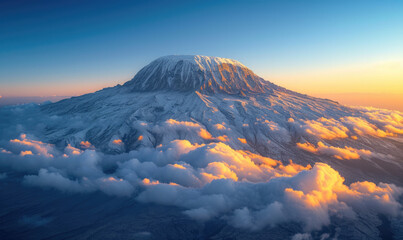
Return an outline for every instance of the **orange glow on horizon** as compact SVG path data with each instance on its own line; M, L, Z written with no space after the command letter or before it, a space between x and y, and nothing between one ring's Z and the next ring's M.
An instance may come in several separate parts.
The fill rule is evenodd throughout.
M10 97L37 97L60 96L77 96L85 94L94 92L100 90L104 88L116 86L117 84L121 84L133 77L129 74L126 76L114 76L110 78L101 79L92 77L72 79L55 79L58 81L50 80L43 82L34 82L22 84L16 81L15 83L9 81L6 86L0 86L0 95L5 98Z
M316 97L331 99L345 105L362 106L370 106L395 110L403 111L403 59L392 59L375 62L366 62L340 66L336 66L317 68L293 69L295 70L286 72L273 69L264 71L270 71L266 74L261 74L263 78L288 89Z

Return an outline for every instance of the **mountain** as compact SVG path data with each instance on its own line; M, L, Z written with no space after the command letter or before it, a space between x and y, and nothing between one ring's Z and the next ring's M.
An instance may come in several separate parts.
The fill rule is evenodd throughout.
M0 194L0 239L268 239L401 239L403 235L402 207L403 185L403 112L367 107L349 107L327 99L316 98L289 90L263 79L238 61L223 58L200 56L165 56L157 59L142 69L129 82L92 93L52 103L0 107L0 188L4 194Z
M189 91L197 91L201 93L211 94L216 93L238 94L251 93L263 93L269 89L261 78L256 75L249 69L239 62L234 60L216 57L196 56L166 56L155 60L147 66L140 70L132 80L123 85L133 91L146 91L169 90L180 91L184 92Z
M247 131L251 135L262 132L255 126L256 119L266 118L279 123L285 128L289 118L299 118L314 119L324 116L338 117L346 113L351 115L355 111L332 101L314 98L287 90L260 78L239 62L232 60L220 58L199 56L168 56L157 59L139 71L133 79L122 85L104 89L95 93L72 98L53 104L44 105L41 110L47 113L63 116L78 116L84 118L89 124L83 128L73 128L66 126L49 127L46 135L53 144L62 139L68 139L67 143L75 145L82 141L89 141L95 146L104 150L108 150L108 143L114 136L122 139L125 144L124 152L136 149L139 145L135 142L139 135L145 134L144 138L149 141L142 141L140 145L154 146L164 143L172 139L163 140L171 136L160 136L151 132L143 132L134 126L139 122L145 122L155 125L161 124L169 119L195 122L204 126L210 131L215 131L213 125L224 123L232 127L235 132L235 137L253 137L245 135ZM59 133L58 129L65 130L71 128L67 134ZM252 123L246 130L242 130L248 123Z
M167 144L175 139L186 139L196 143L204 143L219 142L225 138L224 142L233 148L246 150L286 162L290 159L298 163L310 164L320 161L334 164L333 158L329 160L329 154L322 155L302 150L296 143L306 142L315 144L320 141L331 146L342 148L349 145L355 149L364 149L385 155L402 156L401 143L389 137L382 137L360 130L358 119L369 126L385 126L362 110L341 105L331 100L315 98L285 89L261 78L236 60L195 55L197 56L169 56L158 58L139 71L132 80L120 85L93 93L42 106L41 110L47 114L59 116L67 120L54 125L47 125L42 137L47 141L62 147L68 144L79 147L81 142L90 142L95 148L107 153L127 152L144 147L154 147ZM368 178L367 171L374 172L375 176L368 179L397 182L403 181L401 174L390 165L389 159L386 160L375 156L364 160L366 171L358 172L352 162L338 163L336 167L344 172L353 180ZM177 121L178 125L188 123L197 124L208 136L203 136L197 128L188 127L175 129L171 120ZM334 131L346 131L351 130L340 138L322 137ZM79 119L81 123L72 125L68 119ZM385 175L384 172L392 169L393 175ZM115 139L123 142L118 145L114 144ZM162 131L166 126L168 131ZM238 139L245 139L245 143ZM403 166L399 163L399 170Z

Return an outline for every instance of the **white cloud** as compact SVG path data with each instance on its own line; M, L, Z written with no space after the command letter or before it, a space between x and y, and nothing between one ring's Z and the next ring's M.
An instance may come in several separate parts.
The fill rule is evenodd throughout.
M218 135L214 136L206 128L195 122L169 120L161 126L151 126L144 122L135 123L145 131L151 129L165 133L170 140L157 147L143 147L128 153L109 155L98 151L84 141L85 150L67 144L59 148L30 134L17 137L10 132L21 132L28 129L22 125L1 135L0 166L10 171L16 171L25 175L24 183L29 185L56 189L71 193L82 193L100 191L110 195L132 197L139 201L181 207L186 215L199 221L204 221L216 217L226 219L232 226L253 231L287 222L296 222L301 224L305 231L317 230L331 223L332 217L343 218L353 218L361 212L383 213L389 216L396 216L401 213L401 206L397 200L403 194L402 189L392 184L364 182L357 182L347 186L340 174L328 165L317 162L313 167L296 164L292 162L288 164L244 150L235 149L227 142L219 142ZM344 138L349 134L371 134L371 130L366 131L361 123L347 117L340 120L321 119L313 121L304 122L302 133L328 139ZM340 148L318 143L318 146L306 144L305 149L315 153L345 159L353 159L375 154L367 150L348 147ZM399 114L388 117L384 114L380 118L379 113L369 112L378 116L377 121L365 118L372 128L382 124L386 134L388 125L398 129ZM282 140L290 136L287 129L272 121L262 121L261 125L271 134L277 134ZM228 126L214 126L217 131L228 131ZM119 139L116 135L109 143L120 145ZM308 234L294 235L296 239L311 236ZM301 124L298 120L286 124ZM31 124L37 128L44 128L39 124ZM48 120L56 124L60 119ZM82 119L78 119L75 124L81 124ZM146 133L143 142L148 139ZM177 140L182 137L189 140Z
M321 142L317 142L317 147L311 143L307 142L308 143L297 143L297 147L306 151L317 154L329 156L336 158L340 160L347 160L365 158L376 157L384 160L393 159L395 158L393 156L374 152L364 149L356 149L348 146L340 147L329 146Z
M347 138L348 136L348 128L346 127L338 121L334 119L329 119L322 117L316 120L301 120L301 123L297 124L300 129L301 129L307 134L313 135L318 137L322 139L326 139Z
M135 197L138 201L183 207L186 215L199 221L204 221L214 217L225 216L229 223L235 227L256 230L290 221L299 222L306 231L318 230L330 223L331 216L353 218L358 211L373 211L393 216L400 213L400 205L397 201L403 190L391 184L364 182L358 182L347 186L339 173L326 164L318 163L312 168L292 163L285 165L278 161L245 151L235 150L223 143L193 144L186 140L175 140L165 146L154 148L145 148L116 156L110 156L88 149L84 151L68 146L61 152L51 145L22 136L20 141L10 141L11 153L0 153L1 164L21 172L29 173L24 178L24 183L30 185L58 189L65 192L76 193L100 191L110 195ZM35 150L34 154L22 156L18 153L29 149ZM36 143L35 148L30 144L20 144L22 142ZM104 169L110 169L106 174Z

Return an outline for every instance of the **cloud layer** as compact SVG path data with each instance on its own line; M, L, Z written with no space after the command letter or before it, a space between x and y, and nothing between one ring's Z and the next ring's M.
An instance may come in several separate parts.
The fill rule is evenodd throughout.
M141 202L152 203L181 207L186 215L198 221L205 221L215 217L224 218L232 226L253 231L287 222L299 222L306 231L318 230L331 223L331 217L351 219L364 210L395 216L401 214L401 206L397 200L403 190L392 184L365 182L358 182L348 185L344 185L344 178L327 164L317 163L313 166L302 166L291 162L285 166L279 161L241 150L236 150L224 143L194 144L186 140L174 140L167 145L154 148L146 148L119 155L106 155L91 149L80 149L67 145L61 153L53 146L23 134L17 139L12 139L0 154L0 165L25 173L24 184L56 189L71 193L81 193L101 191L109 195L133 197ZM319 143L318 148L308 145L317 151L326 152L330 155L339 156L346 154L352 158L365 152L351 153L352 149L335 149ZM31 154L20 154L31 150Z
M367 150L344 145L331 146L332 141L368 136L387 137L403 133L403 117L401 113L363 107L361 116L347 116L336 119L320 118L313 120L290 119L284 122L260 119L255 123L242 123L242 131L232 135L230 124L220 121L205 127L198 122L169 119L155 125L138 120L134 121L132 127L138 130L133 139L145 144L130 152L111 155L102 152L83 136L77 145L67 143L56 146L32 134L26 126L32 126L42 133L46 127L40 122L45 121L50 125L63 121L59 116L48 116L40 121L30 118L24 119L26 125L17 123L6 129L0 137L0 172L15 171L24 174L23 183L32 186L55 189L71 194L78 193L89 193L99 191L112 196L131 197L141 202L180 207L187 216L198 221L206 221L213 218L223 219L234 227L254 231L267 227L289 222L298 222L308 232L330 225L333 218L344 218L353 219L364 212L382 213L392 217L402 216L401 206L398 200L403 193L402 189L392 184L365 182L357 182L347 185L343 177L327 164L317 162L314 166L297 164L291 161L280 161L247 151L252 144L269 144L252 138L251 128L267 134L274 143L290 143L295 131L301 141L296 144L298 148L312 153L342 160L350 160L373 157L386 158L390 157ZM131 144L118 134L106 140L110 149L121 152ZM164 141L155 148L149 135L150 130L164 136ZM32 108L24 106L10 109L10 116L17 115ZM85 124L84 119L78 118L70 123L74 126ZM309 238L309 234L295 235L296 239ZM0 174L0 178L7 178L7 174ZM16 137L15 133L27 132ZM308 142L315 139L316 145ZM11 122L7 120L0 124Z
M305 134L317 137L326 140L347 138L349 137L356 139L356 135L369 135L379 137L395 136L398 134L403 134L403 112L373 108L360 107L355 109L361 110L361 116L348 116L337 119L327 118L322 117L315 120L308 120L292 121L291 123Z

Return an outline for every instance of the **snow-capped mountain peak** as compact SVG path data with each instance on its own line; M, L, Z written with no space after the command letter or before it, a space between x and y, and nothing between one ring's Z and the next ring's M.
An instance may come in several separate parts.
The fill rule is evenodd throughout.
M124 85L134 91L176 90L174 91L198 91L204 93L215 93L222 92L230 94L234 94L255 93L264 92L265 85L265 81L239 62L234 60L224 58L195 55L171 55L156 59L139 71L133 79Z

